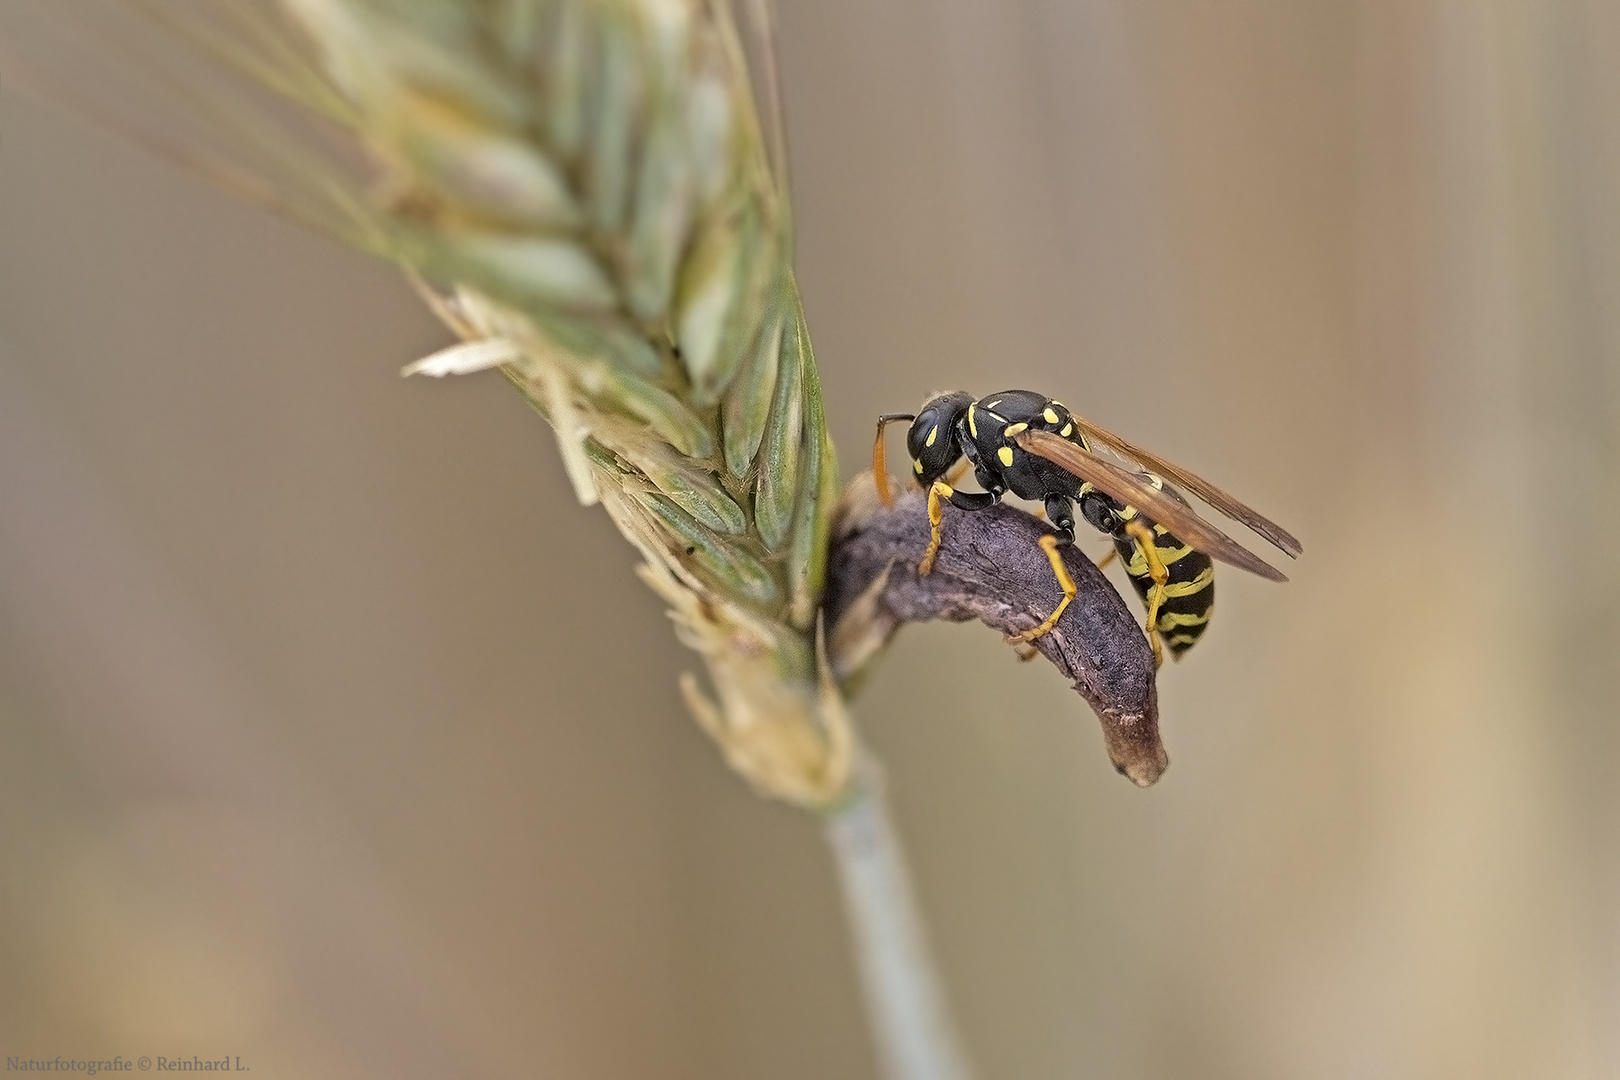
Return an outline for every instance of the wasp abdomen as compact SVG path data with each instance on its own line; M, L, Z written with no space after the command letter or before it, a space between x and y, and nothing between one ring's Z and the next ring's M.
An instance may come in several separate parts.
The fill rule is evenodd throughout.
M1160 525L1153 525L1152 532L1155 551L1168 576L1157 612L1155 627L1164 643L1178 656L1196 643L1207 627L1214 605L1214 566L1209 556L1190 547ZM1146 603L1154 586L1149 564L1137 540L1122 530L1113 536L1114 544L1134 587ZM1145 474L1154 485L1179 496L1154 474ZM1126 507L1118 514L1124 522L1137 517L1134 507Z

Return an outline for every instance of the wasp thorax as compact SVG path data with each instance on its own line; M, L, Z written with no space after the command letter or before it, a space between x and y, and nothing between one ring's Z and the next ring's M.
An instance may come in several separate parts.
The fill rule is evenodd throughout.
M962 455L954 430L957 423L974 401L973 396L964 390L935 396L924 403L907 434L907 450L913 461L913 472L919 483L926 487L945 475Z

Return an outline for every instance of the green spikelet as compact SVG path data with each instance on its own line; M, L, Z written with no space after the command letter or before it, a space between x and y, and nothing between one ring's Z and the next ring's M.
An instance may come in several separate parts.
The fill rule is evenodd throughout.
M728 760L762 790L805 806L827 806L842 796L849 781L850 739L842 703L817 658L815 616L837 475L792 268L787 200L772 169L729 8L700 0L516 0L475 5L438 0L287 0L286 10L315 44L320 70L383 175L363 213L370 242L428 284L435 308L470 343L413 367L436 375L497 365L556 428L566 468L582 502L600 502L645 559L642 575L671 604L681 638L707 659L717 702L688 681L682 686L702 725L721 742Z

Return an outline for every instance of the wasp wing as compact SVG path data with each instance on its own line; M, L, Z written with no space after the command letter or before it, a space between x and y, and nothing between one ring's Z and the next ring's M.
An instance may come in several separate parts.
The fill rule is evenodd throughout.
M1089 452L1075 443L1049 432L1031 430L1016 436L1017 443L1024 450L1050 461L1086 481L1115 499L1134 507L1150 521L1163 526L1179 539L1211 557L1272 581L1286 582L1286 576L1234 541L1165 491L1156 488L1114 463Z
M1079 417L1072 417L1077 426L1089 437L1134 460L1145 467L1170 479L1194 493L1211 506L1254 531L1291 557L1297 557L1303 552L1300 542L1291 534L1215 485L1151 452L1143 449L1123 438Z

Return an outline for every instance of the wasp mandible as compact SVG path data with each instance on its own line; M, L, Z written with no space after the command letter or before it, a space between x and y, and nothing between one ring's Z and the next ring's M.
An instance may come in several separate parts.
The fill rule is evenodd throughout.
M1303 553L1300 543L1291 534L1209 482L1073 414L1058 401L1027 390L1007 390L976 400L965 390L935 395L915 414L886 414L878 418L873 461L874 480L884 505L893 505L886 474L883 434L889 422L910 421L906 444L917 483L927 491L931 538L917 570L930 574L942 540L943 501L967 512L996 504L1007 493L1041 503L1056 532L1040 540L1064 595L1049 617L1017 639L1030 642L1050 631L1078 591L1057 550L1074 543L1075 506L1083 520L1110 537L1147 609L1146 630L1157 664L1162 662L1163 642L1178 659L1205 632L1213 607L1213 560L1219 560L1274 582L1288 578L1200 517L1170 481L1180 484L1211 506L1248 527L1293 558ZM959 492L946 478L964 456L983 491ZM1094 441L1135 465L1135 472L1093 452Z

